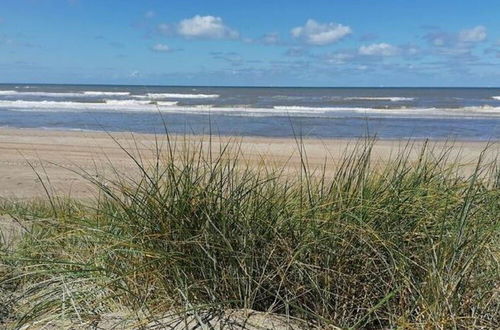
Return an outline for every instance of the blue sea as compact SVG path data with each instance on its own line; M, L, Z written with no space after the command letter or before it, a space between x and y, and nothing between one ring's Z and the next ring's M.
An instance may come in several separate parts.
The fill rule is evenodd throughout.
M166 128L170 133L208 134L273 137L288 137L296 135L320 138L350 138L370 135L385 139L408 139L500 140L500 88L322 88L198 87L79 85L18 84L0 84L0 127L31 128L65 130L126 131L152 133L164 133Z

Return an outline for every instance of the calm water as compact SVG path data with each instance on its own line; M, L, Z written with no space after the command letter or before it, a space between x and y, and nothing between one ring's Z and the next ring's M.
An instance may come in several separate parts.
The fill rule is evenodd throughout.
M158 133L164 132L164 122L170 132L203 134L211 132L224 135L243 135L285 137L300 134L311 137L334 138L348 138L375 134L382 138L416 138L478 140L500 140L500 88L251 88L229 87L153 87L131 86L63 85L12 85L2 84L0 88L0 126L6 127L60 129L123 131Z

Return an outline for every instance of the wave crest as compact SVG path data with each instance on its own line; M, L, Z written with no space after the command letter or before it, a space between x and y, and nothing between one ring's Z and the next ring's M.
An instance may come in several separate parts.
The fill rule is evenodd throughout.
M184 99L200 99L213 98L217 98L220 96L217 94L191 94L171 93L149 93L145 95L140 95L136 96L142 98L146 97L155 98L165 98Z
M360 114L364 116L374 115L393 116L426 117L476 117L481 116L498 117L500 113L500 107L490 106L489 105L457 108L408 108L404 107L394 108L348 107L318 107L296 106L275 106L271 108L260 107L236 106L215 107L210 104L183 106L179 106L177 101L157 101L129 99L125 100L113 100L98 102L46 101L0 100L0 108L18 111L50 111L55 112L102 111L125 112L131 111L146 112L157 112L203 114L209 113L240 116L286 116L290 115L303 116L329 116L334 117L338 115L356 116Z
M97 96L109 96L113 95L118 96L125 96L130 95L130 92L120 92L102 91L84 91L83 93L84 95Z
M346 97L345 100L353 100L366 101L389 101L393 102L408 101L412 101L416 98L410 97Z

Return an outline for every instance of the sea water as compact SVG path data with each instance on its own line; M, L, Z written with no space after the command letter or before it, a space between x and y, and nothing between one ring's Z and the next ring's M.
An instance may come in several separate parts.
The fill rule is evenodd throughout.
M126 131L152 133L209 134L274 137L298 136L324 138L347 138L371 136L388 139L409 139L500 140L500 88L310 88L238 87L197 87L80 85L2 84L0 88L0 126L5 127L77 130Z

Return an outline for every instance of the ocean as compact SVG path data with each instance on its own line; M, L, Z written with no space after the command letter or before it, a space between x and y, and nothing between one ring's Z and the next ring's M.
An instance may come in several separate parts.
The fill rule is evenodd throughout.
M125 131L149 133L165 133L165 128L171 133L206 134L275 137L303 136L321 138L355 138L369 135L385 139L407 139L500 140L500 88L317 88L233 87L197 87L77 85L21 84L0 84L0 127L33 128L62 130Z

